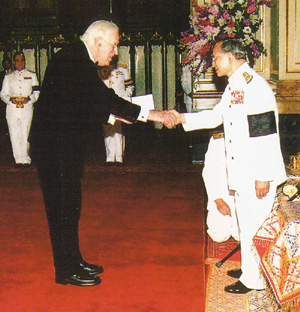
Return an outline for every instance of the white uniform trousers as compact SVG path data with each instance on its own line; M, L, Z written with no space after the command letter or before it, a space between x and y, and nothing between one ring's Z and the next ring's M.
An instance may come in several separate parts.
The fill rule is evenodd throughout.
M32 118L32 114L22 117L17 117L10 114L6 116L12 147L13 155L16 163L25 164L31 164L31 159L29 155L29 146L28 137L31 125Z
M117 132L109 136L105 137L104 137L106 152L106 161L109 162L123 162L123 155L125 147L125 136Z
M257 251L253 243L253 238L264 221L268 216L272 209L276 192L276 187L273 182L270 182L270 190L266 197L262 199L257 199L255 192L255 185L248 185L237 191L235 196L236 200L236 207L237 215L240 231L241 257L241 264L242 274L239 280L247 287L253 289L262 289L266 286L262 271L260 264L260 259Z
M235 206L235 197L229 194L227 178L226 164L225 145L224 138L215 139L211 137L205 157L204 166L202 174L208 196L207 213L207 218L206 222L208 227L207 232L212 239L217 242L224 242L232 236L235 240L239 241L239 231L236 217ZM231 210L231 216L221 214L218 210L214 199L222 198L229 206Z

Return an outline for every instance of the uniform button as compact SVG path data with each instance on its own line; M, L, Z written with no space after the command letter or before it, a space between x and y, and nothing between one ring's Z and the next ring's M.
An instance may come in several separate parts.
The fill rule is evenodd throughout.
M233 161L234 159L233 155L232 157L231 157Z
M229 143L232 143L232 140L229 140Z
M231 108L231 105L229 105L229 108Z
M231 127L232 126L232 122L230 122Z

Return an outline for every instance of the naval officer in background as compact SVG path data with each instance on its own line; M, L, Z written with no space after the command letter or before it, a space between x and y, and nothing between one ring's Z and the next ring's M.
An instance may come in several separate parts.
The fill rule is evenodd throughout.
M25 57L23 52L16 52L14 55L13 60L15 71L6 75L3 82L1 93L1 100L7 105L6 110L6 116L13 153L16 165L16 167L28 167L31 163L31 158L29 154L29 146L28 137L31 125L33 110L33 104L38 100L40 91L39 90L39 84L35 73L25 69Z

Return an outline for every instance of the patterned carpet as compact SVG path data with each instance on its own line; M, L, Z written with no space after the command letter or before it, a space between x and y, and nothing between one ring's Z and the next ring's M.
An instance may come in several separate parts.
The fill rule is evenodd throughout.
M226 274L228 270L239 268L239 262L229 260L225 262L221 268L217 268L215 265L220 259L207 258L206 263L209 267L209 271L207 283L206 312L272 312L282 312L282 310L278 304L270 289L267 289L263 291L252 291L244 295L237 295L229 294L223 290L226 285L234 283L236 279L230 277Z

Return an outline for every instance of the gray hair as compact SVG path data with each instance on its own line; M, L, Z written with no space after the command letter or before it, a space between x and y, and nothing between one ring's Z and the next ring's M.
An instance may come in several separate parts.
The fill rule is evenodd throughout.
M107 38L109 34L113 31L117 31L118 33L119 29L118 26L112 22L103 20L99 20L94 22L88 27L84 33L80 38L84 43L90 42L96 38L97 37Z
M236 39L227 39L223 41L221 47L220 46L221 51L227 53L227 52L231 52L237 60L238 60L242 59L247 60L247 52L241 41Z

